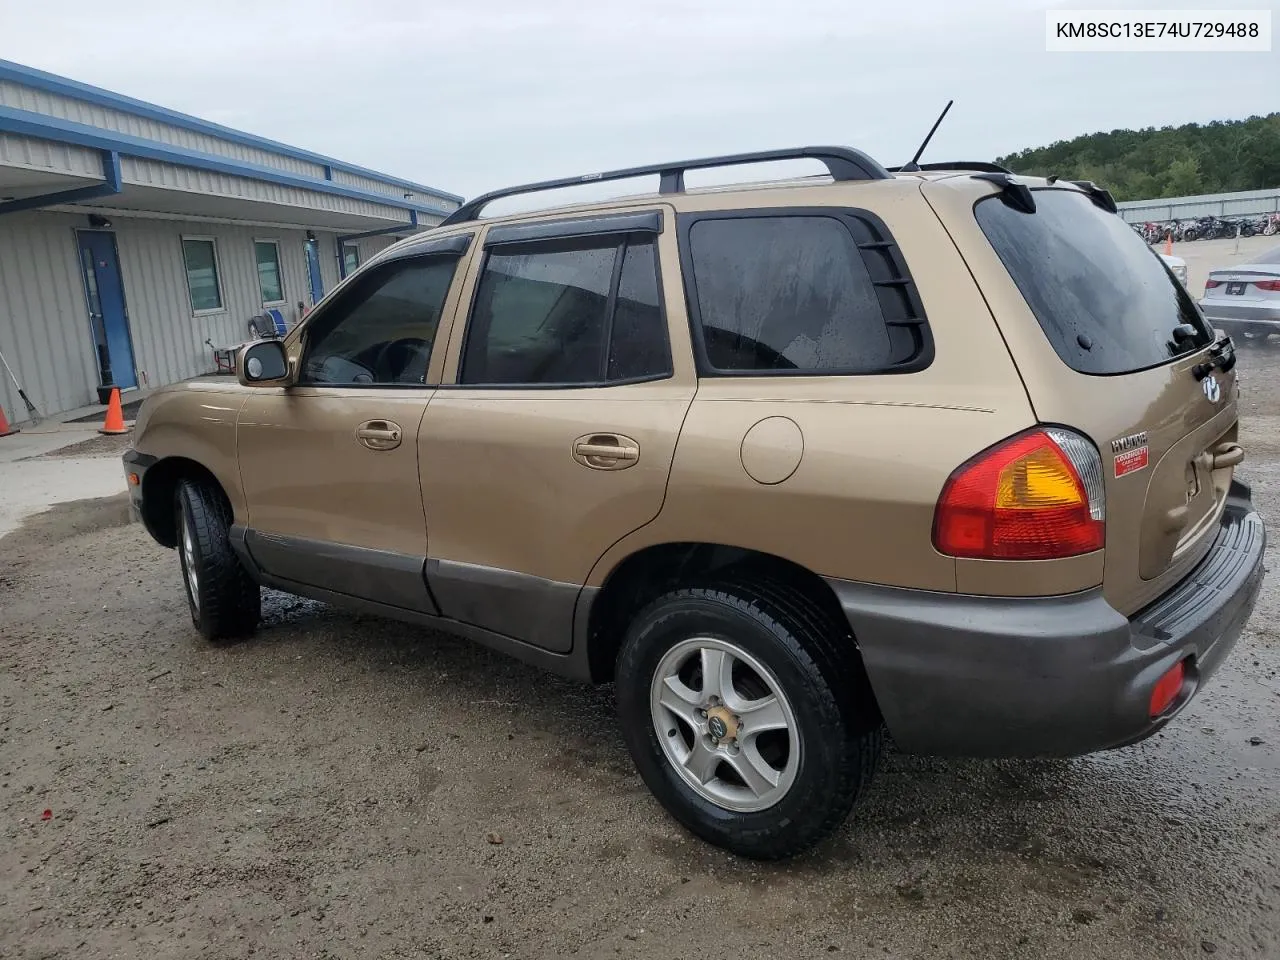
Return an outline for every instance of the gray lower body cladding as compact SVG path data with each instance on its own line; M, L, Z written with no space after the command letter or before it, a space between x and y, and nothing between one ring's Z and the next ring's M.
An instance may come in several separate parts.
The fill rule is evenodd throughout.
M590 608L596 589L576 588L566 596L565 585L543 580L544 588L536 590L532 578L468 565L448 564L391 552L261 533L235 524L230 531L231 546L258 584L348 609L399 620L458 635L553 672L575 679L591 680L585 633ZM518 615L530 613L530 604L545 612L559 612L531 633L518 622ZM495 581L507 591L488 604L463 587ZM549 634L548 624L559 628L566 636ZM513 593L520 602L512 603L513 584L522 587ZM533 602L542 596L540 608Z
M423 575L425 558L325 541L246 530L243 539L244 549L256 568L269 576L363 598L387 605L434 615L439 614Z
M976 597L831 581L856 638L884 719L898 746L908 752L941 755L1000 757L1074 756L1127 744L1152 735L1186 704L1229 653L1253 609L1262 580L1266 531L1244 484L1234 484L1214 547L1193 571L1165 595L1130 619L1109 606L1099 590L1048 598ZM1155 681L1182 660L1189 676L1172 707L1153 720L1148 709Z

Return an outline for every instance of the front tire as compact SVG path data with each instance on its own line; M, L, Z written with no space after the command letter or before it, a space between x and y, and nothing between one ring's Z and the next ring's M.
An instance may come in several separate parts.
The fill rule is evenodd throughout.
M176 491L177 547L192 623L209 642L245 636L253 632L260 620L261 594L259 586L250 578L232 549L229 538L230 509L220 492L206 482L183 480Z
M883 730L851 638L799 592L777 583L744 581L675 590L650 604L632 622L616 665L617 702L625 739L642 778L669 813L702 839L743 856L769 860L790 857L812 846L840 825L873 775L883 748Z

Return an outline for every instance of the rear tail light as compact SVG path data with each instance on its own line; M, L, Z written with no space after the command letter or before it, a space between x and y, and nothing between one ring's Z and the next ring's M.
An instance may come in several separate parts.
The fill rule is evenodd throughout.
M1275 292L1280 291L1280 280L1264 280L1253 283L1258 289L1271 292Z
M1040 428L1014 437L990 449L958 468L946 482L936 509L933 534L934 546L942 553L955 557L1012 560L1053 559L1079 555L1103 548L1105 540L1105 499L1101 458L1092 443L1078 434L1061 428Z
M1214 279L1208 279L1205 283L1206 290L1215 288L1222 285L1223 281L1218 280Z

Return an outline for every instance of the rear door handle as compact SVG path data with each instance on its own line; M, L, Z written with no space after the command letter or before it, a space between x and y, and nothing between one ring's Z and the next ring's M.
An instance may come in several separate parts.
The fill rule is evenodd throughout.
M370 420L359 424L354 432L359 443L371 450L390 450L399 446L402 438L402 431L399 425L391 421L385 420Z
M590 434L578 438L573 442L572 450L574 461L593 469L610 470L624 469L633 465L638 461L640 453L638 443L631 438L616 434Z

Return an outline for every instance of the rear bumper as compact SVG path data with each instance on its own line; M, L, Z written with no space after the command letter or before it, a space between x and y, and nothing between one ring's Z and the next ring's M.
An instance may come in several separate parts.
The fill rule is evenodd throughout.
M1168 593L1130 619L1111 608L1098 589L1068 596L1041 598L976 597L831 581L856 637L884 719L897 745L906 752L987 757L1074 756L1135 742L1156 732L1185 706L1229 653L1252 611L1262 582L1265 530L1245 484L1234 483L1215 544L1203 561ZM1181 660L1187 664L1187 681L1171 707L1154 720L1149 715L1150 693L1156 681Z

